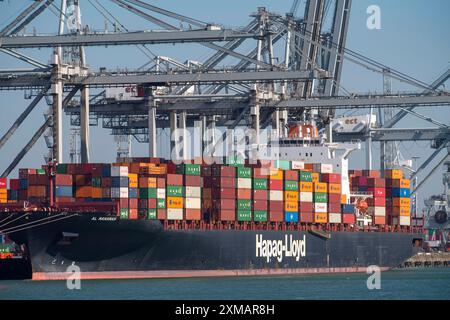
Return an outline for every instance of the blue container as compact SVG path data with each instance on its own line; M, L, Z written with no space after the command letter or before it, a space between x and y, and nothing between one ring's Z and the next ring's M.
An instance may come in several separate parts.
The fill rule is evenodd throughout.
M286 210L285 215L285 221L288 222L298 222L299 220L299 216L298 212L287 212Z
M406 188L393 188L392 191L392 197L401 198L409 198L410 196L410 189Z
M138 188L129 188L129 198L138 198Z
M19 182L20 188L21 190L25 190L28 189L28 179L20 179Z
M112 177L111 180L111 186L114 188L124 187L128 187L129 182L128 177Z
M110 177L111 175L111 165L107 164L102 164L102 177Z
M73 197L73 191L72 186L55 186L55 196L58 197Z
M346 213L351 214L355 213L355 206L351 204L343 204L342 207L342 213Z

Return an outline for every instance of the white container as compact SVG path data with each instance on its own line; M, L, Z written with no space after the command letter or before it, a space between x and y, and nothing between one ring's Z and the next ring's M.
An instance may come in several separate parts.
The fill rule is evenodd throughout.
M111 169L111 176L114 177L127 177L128 175L128 167L126 166L112 166Z
M187 186L185 188L185 196L189 198L201 198L201 187Z
M314 206L314 212L317 213L327 213L327 204L325 203L315 203Z
M272 201L283 201L283 191L277 190L270 190L269 193L269 200Z
M251 189L252 187L252 179L250 178L238 178L237 181L237 188L242 189Z
M302 202L313 202L313 193L311 192L299 192L299 201Z
M182 209L171 208L167 209L167 219L170 220L183 220L183 209Z
M185 198L185 208L188 209L201 209L201 199L199 198Z
M384 207L377 206L375 207L368 207L367 211L370 215L379 216L386 216L386 208Z
M410 226L411 224L411 217L409 216L400 216L399 222L401 223L398 223L402 226Z
M304 168L304 162L298 161L293 161L291 162L292 170L303 170Z
M329 213L328 218L328 222L331 223L341 223L342 221L342 215L339 213Z
M166 197L166 189L164 188L158 188L157 191L157 199L165 199Z
M327 164L321 163L319 164L313 164L313 170L314 172L325 173L333 173L333 165L331 164Z
M111 198L128 198L129 196L128 190L129 191L127 187L122 187L120 188L111 188Z

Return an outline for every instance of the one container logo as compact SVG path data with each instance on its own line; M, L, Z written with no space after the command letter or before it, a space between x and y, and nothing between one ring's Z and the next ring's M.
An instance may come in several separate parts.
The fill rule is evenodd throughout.
M306 237L307 236L303 235L303 239L294 240L292 235L285 235L284 240L264 240L262 234L256 234L256 258L265 258L267 262L271 262L271 258L276 258L278 262L282 262L284 257L290 257L295 258L296 261L299 261L301 257L306 257Z

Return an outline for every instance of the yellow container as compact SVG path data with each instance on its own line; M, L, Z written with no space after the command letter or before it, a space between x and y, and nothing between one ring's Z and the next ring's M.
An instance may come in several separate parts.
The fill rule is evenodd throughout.
M296 191L285 191L284 194L284 201L289 202L297 202L299 201L298 192Z
M129 182L129 187L132 188L138 188L138 174L130 173L128 174Z
M300 183L299 181L300 192L312 192L313 190L313 183L311 182L305 182L301 181Z
M6 199L0 199L0 203L8 203L8 200Z
M0 197L4 197L7 196L7 189L0 189Z
M395 207L405 207L410 208L410 198L393 198L392 206L393 205Z
M286 202L284 203L285 211L294 212L298 212L298 201L296 202Z
M102 188L96 187L92 187L92 198L102 198L103 196Z
M167 208L171 208L178 209L184 208L183 207L184 200L183 197L167 197Z
M327 223L328 221L328 214L326 213L315 213L314 216L314 222L317 223Z
M318 183L320 179L318 178L320 178L320 174L316 172L312 172L312 179L313 183Z
M410 216L411 214L411 212L409 207L393 207L393 211L394 215L405 216Z
M347 195L343 194L341 194L341 204L347 204Z
M410 189L411 186L410 181L409 179L400 179L400 188L406 188Z
M270 180L283 180L283 171L280 169L272 168L270 171Z
M402 170L396 169L392 169L390 170L386 170L385 173L385 178L394 179L401 179L403 178L403 174Z
M328 192L331 193L336 194L340 194L341 192L341 184L335 184L331 183L329 184L328 185Z
M316 182L315 184L314 182L314 192L323 193L327 193L328 191L328 187L327 183Z

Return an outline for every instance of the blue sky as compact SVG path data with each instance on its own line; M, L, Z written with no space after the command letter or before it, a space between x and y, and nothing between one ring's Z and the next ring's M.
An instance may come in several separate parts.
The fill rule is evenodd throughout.
M352 5L347 43L347 48L354 50L425 82L431 82L450 67L450 40L448 42L450 2L446 0L399 0L395 1L365 0L354 0ZM235 0L219 1L196 0L184 1L159 1L147 1L154 5L208 22L217 22L229 27L245 26L250 20L249 15L261 6L278 13L283 14L289 10L292 1ZM146 62L146 57L135 48L129 47L87 48L88 64L95 70L102 66L110 68L137 68ZM345 61L342 79L342 86L350 92L382 92L382 80L381 75ZM0 151L0 171L4 169L43 121L42 114L47 107L45 102L41 102L17 133ZM4 134L9 127L30 101L23 99L23 92L0 92L0 135ZM115 146L110 132L99 127L91 127L92 143L92 161L114 161ZM152 51L184 61L189 58L201 61L208 57L209 50L196 44L188 44L180 46L167 45L151 47ZM101 1L129 30L155 29L148 22L127 12L108 1ZM58 23L55 14L49 11L38 18L26 29L30 33L34 28L40 33L56 33ZM6 1L0 2L0 28L4 26L31 1ZM86 1L81 1L83 24L89 24L91 29L104 29L104 18ZM18 167L36 167L43 163L43 154L47 151L45 143L42 138L22 161ZM418 161L424 160L431 151L428 142L402 144L401 149L404 157L408 159L416 155L422 157ZM367 7L374 4L381 7L381 30L370 30L366 28ZM430 194L442 191L441 170L424 185L421 198ZM449 123L450 109L437 107L430 109L416 109L445 123ZM29 67L0 52L0 68ZM407 117L399 123L397 127L430 127L431 125L421 120ZM48 49L34 50L23 51L47 63L52 52ZM421 90L393 80L393 91L419 91ZM362 167L361 162L364 158L364 150L360 150L351 160L351 167ZM148 147L134 142L133 147L134 156L145 155ZM65 155L68 160L68 134L65 134ZM64 132L69 133L69 119L65 119ZM378 155L377 145L374 149L374 158Z

